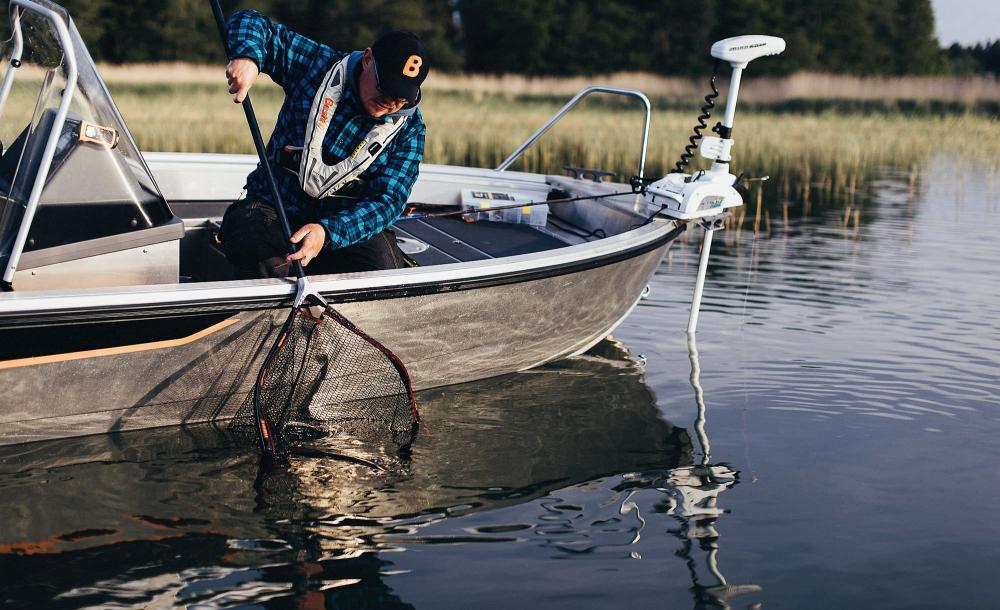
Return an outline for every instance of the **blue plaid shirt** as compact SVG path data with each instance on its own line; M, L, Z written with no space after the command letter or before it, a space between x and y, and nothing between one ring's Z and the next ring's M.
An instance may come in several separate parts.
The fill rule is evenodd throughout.
M296 174L281 168L273 168L280 193L294 231L303 224L316 221L324 226L329 236L329 247L336 249L367 240L389 227L402 213L417 175L423 154L425 129L420 113L418 109L411 114L402 130L360 177L367 183L366 194L358 201L312 198L301 190ZM267 148L269 155L285 146L303 147L308 117L313 99L329 69L346 55L293 32L283 25L274 23L256 11L239 11L230 17L228 24L228 41L231 58L244 57L252 60L284 90L285 98ZM360 143L376 123L387 121L385 117L375 118L368 115L360 100L356 67L361 54L356 53L348 67L348 82L323 142L323 159L331 164L347 157ZM247 196L274 203L264 170L258 166L247 178Z

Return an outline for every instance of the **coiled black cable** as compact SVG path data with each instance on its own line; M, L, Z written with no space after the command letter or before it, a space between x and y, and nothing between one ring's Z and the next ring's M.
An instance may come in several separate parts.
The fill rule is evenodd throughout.
M705 103L701 108L701 114L697 117L698 123L693 129L694 133L689 139L689 143L685 148L672 173L682 173L684 168L688 165L690 160L698 146L698 142L703 136L701 132L708 126L707 121L711 116L711 111L715 105L715 100L719 95L719 91L716 85L716 80L718 73L719 61L715 60L713 67L713 73L710 81L711 93L704 97Z

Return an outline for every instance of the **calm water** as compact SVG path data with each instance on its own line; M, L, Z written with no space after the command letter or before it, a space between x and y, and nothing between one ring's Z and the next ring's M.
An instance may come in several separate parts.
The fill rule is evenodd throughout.
M384 474L344 462L301 458L259 480L256 457L208 426L0 449L0 596L10 607L230 607L254 605L281 608L803 608L988 608L1000 606L994 574L1000 559L1000 303L999 180L991 173L941 158L916 179L885 169L855 201L858 223L844 200L789 205L787 223L779 200L766 205L770 217L755 238L751 222L717 236L696 346L683 333L697 257L697 242L678 243L652 283L652 293L609 341L585 356L530 372L422 395L427 430L418 438L410 459Z

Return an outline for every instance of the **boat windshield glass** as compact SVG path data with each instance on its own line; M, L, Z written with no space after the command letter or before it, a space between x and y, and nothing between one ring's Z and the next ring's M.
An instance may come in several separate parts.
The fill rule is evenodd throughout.
M64 124L60 128L50 166L40 192L39 204L24 245L24 252L149 228L166 222L172 216L67 10L47 0L29 0L24 8L14 3L10 10L10 38L2 45L0 97L0 262L7 259L24 218L25 208L43 169L44 151L58 119L57 114L64 92L68 91L70 67L75 61L78 76ZM53 21L61 19L66 26L62 37Z

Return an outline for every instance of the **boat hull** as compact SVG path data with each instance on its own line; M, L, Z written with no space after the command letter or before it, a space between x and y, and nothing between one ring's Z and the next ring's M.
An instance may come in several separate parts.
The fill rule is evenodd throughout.
M229 420L243 402L271 337L288 312L281 300L231 301L165 307L140 321L146 328L156 319L166 327L183 327L188 334L166 338L144 337L140 341L73 350L75 337L122 335L110 326L130 323L127 316L144 310L135 306L93 315L56 312L38 319L65 344L61 352L0 360L0 387L6 388L5 406L0 412L0 445L187 423ZM536 277L511 275L485 276L462 283L401 284L379 290L327 293L339 311L397 353L409 368L417 390L470 381L526 369L584 351L610 333L630 311L678 231L661 231L638 248L612 257L596 258L570 268L535 272ZM0 331L0 344L10 347L32 322L24 316Z

